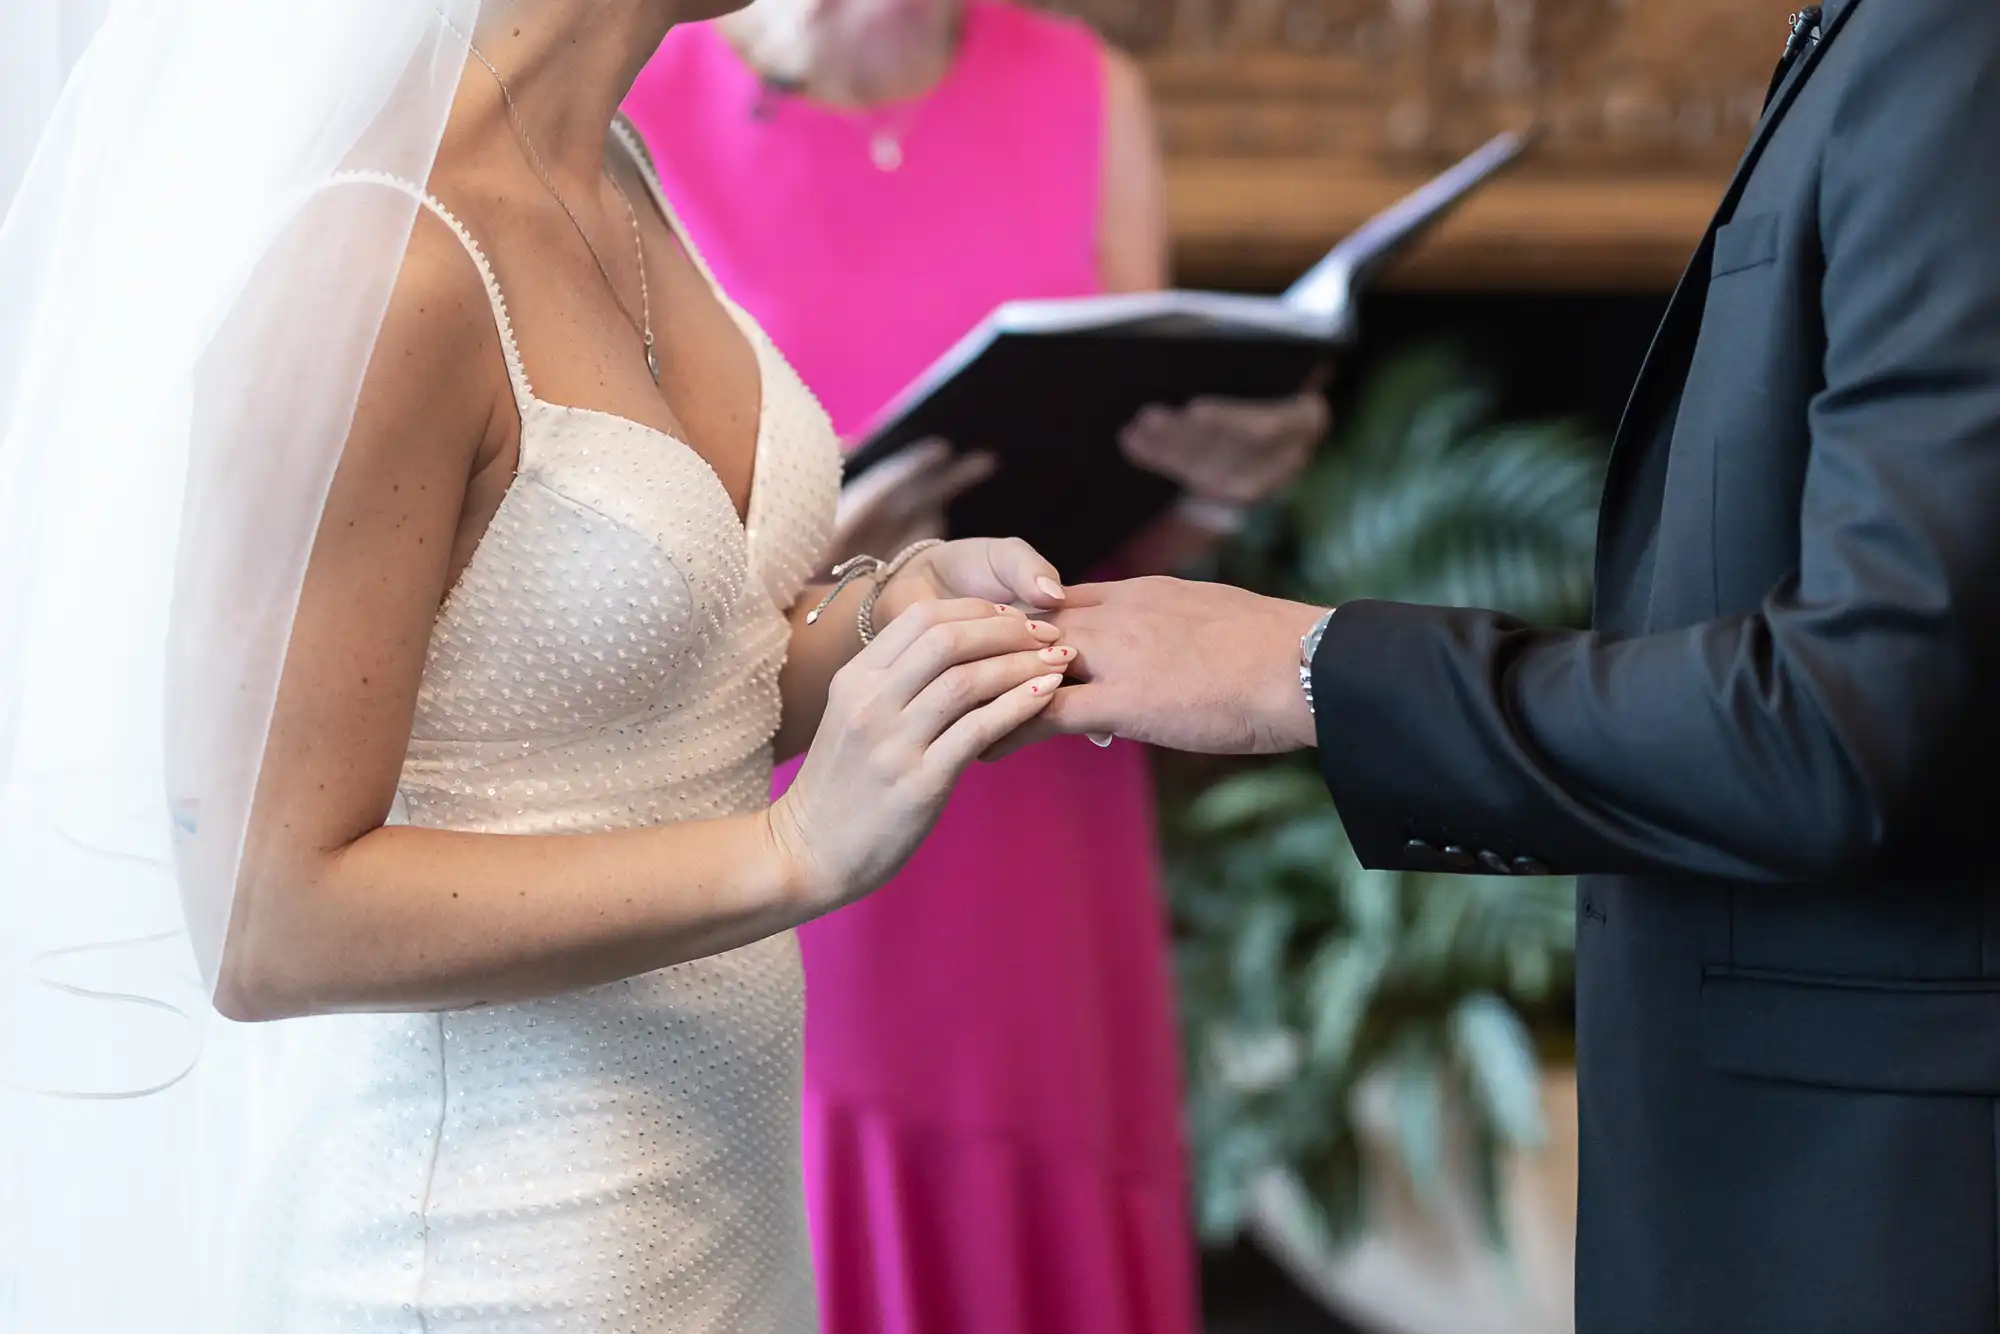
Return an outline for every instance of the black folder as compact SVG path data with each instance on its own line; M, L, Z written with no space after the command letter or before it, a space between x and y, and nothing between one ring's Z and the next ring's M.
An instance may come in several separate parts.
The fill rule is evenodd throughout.
M1124 461L1117 442L1123 427L1149 404L1181 405L1197 397L1272 398L1295 394L1354 334L1354 298L1382 264L1521 154L1528 140L1505 133L1354 231L1281 298L1184 291L1008 303L1000 307L907 388L879 417L846 461L850 479L925 438L946 439L962 451L985 451L997 460L994 475L955 501L947 516L953 537L1015 535L1028 539L1070 579L1084 579L1177 499L1177 487Z

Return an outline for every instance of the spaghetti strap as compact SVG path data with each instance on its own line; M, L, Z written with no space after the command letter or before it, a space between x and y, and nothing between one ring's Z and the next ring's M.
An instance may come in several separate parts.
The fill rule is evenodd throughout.
M408 195L446 225L458 239L476 266L484 284L495 320L510 383L518 409L525 411L533 401L533 392L513 329L507 304L491 265L473 236L457 217L439 201L414 182L387 173L369 172L344 172L333 177L333 183L349 182L384 185Z
M689 257L709 288L726 307L733 305L667 198L651 154L639 133L622 112L613 119L612 131L616 140L623 146L646 186L656 210L683 251Z

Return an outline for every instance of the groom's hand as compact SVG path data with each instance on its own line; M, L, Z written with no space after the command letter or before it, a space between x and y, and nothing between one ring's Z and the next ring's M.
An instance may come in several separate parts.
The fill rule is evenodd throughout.
M1228 586L1166 578L1073 587L1063 608L1050 617L1080 655L1070 680L1038 720L1006 744L1006 752L1056 733L1110 735L1178 750L1218 754L1276 753L1310 747L1315 741L1314 723L1299 680L1300 641L1323 613L1322 609L1265 597Z

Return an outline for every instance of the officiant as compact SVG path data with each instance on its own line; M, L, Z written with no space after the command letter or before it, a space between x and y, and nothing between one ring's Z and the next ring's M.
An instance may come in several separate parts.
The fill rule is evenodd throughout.
M968 775L934 836L899 879L869 902L801 932L808 989L805 1166L828 1334L1063 1334L1106 1331L1193 1334L1197 1317L1170 972L1146 755L1135 747L1100 753L1076 737ZM1162 289L1169 278L1161 154L1141 73L1080 24L992 0L763 0L731 22L673 31L625 107L646 140L686 229L732 297L750 309L850 439L901 389L1003 301ZM1274 403L1204 402L1143 412L1120 441L1131 460L1184 486L1188 499L1121 553L1120 573L1167 571L1211 545L1295 477L1326 430L1327 406L1316 391ZM984 476L988 461L938 444L871 471L848 498L839 552L894 551L941 525L945 503Z

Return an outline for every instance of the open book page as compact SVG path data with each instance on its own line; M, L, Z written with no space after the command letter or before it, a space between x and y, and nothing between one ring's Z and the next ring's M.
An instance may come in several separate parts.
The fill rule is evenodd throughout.
M1367 276L1493 175L1515 160L1527 145L1523 135L1504 134L1355 230L1281 298L1188 290L1004 303L898 395L878 416L870 440L892 427L985 356L1001 338L1101 334L1146 338L1271 338L1330 344L1352 334L1354 300Z
M1528 135L1502 133L1439 176L1380 213L1351 233L1284 295L1283 303L1302 314L1320 316L1344 330L1356 291L1365 277L1486 181L1517 159L1530 143Z
M1190 332L1222 332L1235 325L1248 331L1331 338L1344 328L1359 281L1519 156L1528 141L1521 135L1506 132L1368 221L1341 242L1279 299L1213 292L1175 291L1007 303L987 321L994 333L1053 333L1125 329L1165 318L1187 326Z
M1001 306L989 321L996 333L1046 333L1131 330L1158 323L1184 325L1189 331L1225 332L1236 326L1251 331L1324 338L1331 335L1332 326L1323 316L1293 307L1276 298L1185 290L1011 303Z

